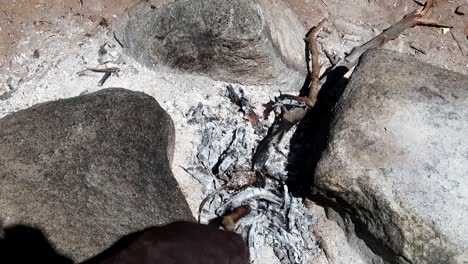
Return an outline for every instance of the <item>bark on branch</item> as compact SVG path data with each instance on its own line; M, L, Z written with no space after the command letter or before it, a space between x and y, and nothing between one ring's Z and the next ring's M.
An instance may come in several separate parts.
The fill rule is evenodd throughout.
M281 108L281 113L276 119L268 134L257 148L253 160L254 170L261 170L269 157L269 150L271 146L279 143L286 132L303 119L307 111L305 108L287 102L288 100L297 103L301 103L310 108L314 106L317 98L318 91L327 83L327 87L333 86L355 66L358 64L360 58L366 51L384 46L388 42L399 37L401 33L407 29L420 25L431 26L443 26L437 21L424 18L434 6L434 0L428 0L423 7L421 7L408 14L402 19L385 30L374 38L360 46L354 48L349 55L339 61L332 67L323 74L319 81L320 66L318 62L318 49L315 38L323 26L326 21L322 20L318 25L310 30L305 39L311 54L312 60L312 71L309 72L310 81L308 95L304 97L292 95L282 95L278 97L279 103L275 104Z
M423 19L434 6L434 0L427 0L425 6L417 9L407 15L402 19L385 30L374 38L362 45L354 48L349 55L348 55L331 68L330 72L339 68L345 68L346 71L342 70L341 72L344 72L341 77L345 75L349 70L358 64L360 58L366 51L377 48L383 47L386 43L399 37L401 33L407 29L412 28L418 25L433 26L442 26L433 20ZM320 83L320 88L327 80L327 72L322 77ZM427 23L429 21L432 23Z

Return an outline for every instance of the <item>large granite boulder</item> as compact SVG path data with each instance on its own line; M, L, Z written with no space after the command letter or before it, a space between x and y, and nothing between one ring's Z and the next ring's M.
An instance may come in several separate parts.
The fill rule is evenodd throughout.
M60 252L71 257L77 262L98 253L122 236L149 226L167 223L177 220L193 220L193 216L179 187L171 172L170 162L174 145L174 127L170 117L153 98L142 93L119 89L107 89L91 94L37 105L0 119L0 218L6 226L18 224L39 228Z
M332 124L328 146L317 167L315 183L317 191L345 218L344 224L366 243L373 253L380 257L379 262L392 263L467 263L468 257L468 77L420 62L406 55L383 50L370 52L363 57L336 109L336 115Z
M299 89L305 77L304 46L303 38L306 32L293 11L287 5L284 1L268 0L181 0L160 8L154 8L148 3L142 3L129 10L115 26L114 35L124 48L125 52L147 66L161 65L187 72L201 74L217 79L248 84L273 84L284 85L286 89Z

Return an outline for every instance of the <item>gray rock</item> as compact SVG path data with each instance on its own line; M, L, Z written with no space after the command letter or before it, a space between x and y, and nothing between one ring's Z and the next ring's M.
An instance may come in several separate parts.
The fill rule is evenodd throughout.
M184 197L171 172L170 163L173 154L174 140L174 127L170 117L153 98L142 93L119 89L107 89L91 94L42 104L23 110L0 119L0 218L6 225L23 224L40 228L60 251L78 261L92 256L101 251L123 235L151 226L178 220L194 220Z
M186 72L201 74L216 79L247 84L273 84L284 85L288 89L299 89L306 75L304 56L304 36L306 32L293 11L282 1L266 0L181 0L159 9L152 9L148 3L141 3L129 11L114 28L114 36L124 47L125 52L147 66L163 65Z
M332 124L328 146L317 166L315 184L319 193L334 204L334 209L354 224L353 230L385 263L467 263L468 257L468 77L423 63L405 55L383 50L370 52L363 57L336 109L336 115Z

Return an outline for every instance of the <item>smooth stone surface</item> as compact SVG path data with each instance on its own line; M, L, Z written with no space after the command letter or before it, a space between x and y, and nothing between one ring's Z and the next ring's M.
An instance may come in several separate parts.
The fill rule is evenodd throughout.
M333 121L328 146L321 159L316 170L316 188L320 194L331 202L336 210L352 221L357 234L385 263L467 263L468 257L468 77L420 62L406 55L384 50L376 50L366 54L362 59L336 108L336 115Z
M304 36L306 32L295 14L285 2L277 0L205 0L201 1L181 0L157 9L152 9L148 3L142 3L129 10L114 27L114 35L123 46L125 52L140 62L150 67L163 66L182 71L209 76L214 79L245 84L274 84L283 86L287 90L299 90L306 75Z
M143 93L119 89L106 89L98 92L68 99L45 103L12 114L0 119L0 218L7 225L21 224L39 228L60 252L78 261L97 254L123 235L154 225L163 224L177 220L194 220L190 210L170 168L174 144L174 127L170 117L153 98Z

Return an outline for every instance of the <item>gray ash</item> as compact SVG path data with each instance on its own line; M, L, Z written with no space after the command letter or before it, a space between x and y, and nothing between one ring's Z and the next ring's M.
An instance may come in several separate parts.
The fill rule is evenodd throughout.
M208 200L202 213L202 222L207 222L220 216L238 206L247 205L251 208L251 212L239 220L236 226L236 232L240 233L248 243L252 258L255 263L257 253L263 248L269 248L274 252L280 263L304 263L310 257L319 253L319 246L310 229L316 218L307 211L304 206L301 198L296 198L291 196L285 183L287 176L286 167L289 142L292 132L290 131L279 145L271 147L268 161L264 167L268 170L265 188L253 187L236 190L227 188L218 192ZM261 117L256 116L248 98L240 87L228 86L225 101L217 107L211 107L201 104L190 109L186 116L188 123L196 128L201 138L201 142L198 146L191 165L187 170L203 187L204 196L208 196L217 189L229 183L232 174L252 175L252 159L254 152L260 141L266 134L267 128L262 123Z

